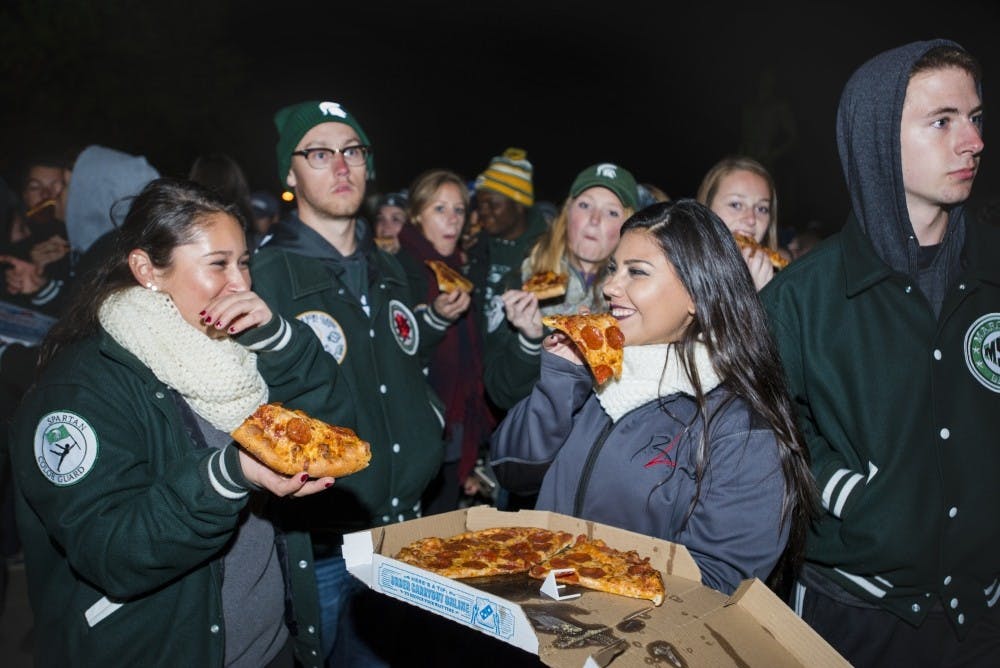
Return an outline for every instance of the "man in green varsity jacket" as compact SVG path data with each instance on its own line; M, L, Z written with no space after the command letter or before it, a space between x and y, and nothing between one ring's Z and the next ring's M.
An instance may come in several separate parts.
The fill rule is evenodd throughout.
M443 295L424 310L415 310L404 271L395 258L375 247L370 226L358 216L368 180L374 175L371 145L357 120L335 101L313 101L285 107L274 116L278 131L277 158L281 181L295 193L297 211L275 226L253 259L251 271L256 292L284 316L306 322L340 365L336 389L341 396L333 405L305 407L313 416L354 428L372 447L370 467L336 483L327 497L298 505L292 512L312 531L323 620L323 649L336 665L371 664L376 659L366 654L333 655L340 613L362 586L347 573L340 552L342 533L418 517L422 491L437 473L443 455L441 404L430 388L421 368L421 353L439 342L451 321L468 305L468 294Z
M980 69L974 58L952 41L937 40L910 44L878 55L855 72L842 94L836 134L853 208L840 234L779 274L762 292L809 447L824 511L809 539L807 561L793 597L796 610L855 666L1000 665L1000 487L995 479L1000 466L1000 230L975 222L965 209L983 150Z

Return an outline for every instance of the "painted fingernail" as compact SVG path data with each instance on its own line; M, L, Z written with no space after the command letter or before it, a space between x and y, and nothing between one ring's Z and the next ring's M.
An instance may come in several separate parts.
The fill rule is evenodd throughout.
M332 486L333 484L333 482L328 482L324 484L324 488L328 488Z
M207 324L211 324L212 323L212 319L211 316L206 315L204 318L204 322Z
M307 473L303 473L300 477L300 482L306 482L309 478L308 474Z
M215 323L215 327L217 328L221 328L222 327L221 320Z
M205 317L206 312L207 311L203 310L198 314Z
M235 331L235 327L233 326L228 329L229 333L234 333Z

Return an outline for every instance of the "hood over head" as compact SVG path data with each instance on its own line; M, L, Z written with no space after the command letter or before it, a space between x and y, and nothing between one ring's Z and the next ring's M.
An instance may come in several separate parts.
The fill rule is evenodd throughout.
M73 250L81 254L87 250L97 238L121 224L130 202L125 202L112 214L112 208L121 200L137 195L147 183L159 177L159 173L141 156L135 156L97 145L91 145L82 151L74 164L67 197L66 220L68 239Z
M911 43L879 54L858 68L850 78L841 96L837 117L837 138L839 153L855 217L880 258L894 270L915 278L936 312L951 279L956 275L965 234L964 206L958 205L950 209L948 227L931 267L921 267L919 260L920 249L909 217L905 196L901 158L900 131L903 106L912 68L927 52L936 47L948 46L964 50L959 44L944 38Z

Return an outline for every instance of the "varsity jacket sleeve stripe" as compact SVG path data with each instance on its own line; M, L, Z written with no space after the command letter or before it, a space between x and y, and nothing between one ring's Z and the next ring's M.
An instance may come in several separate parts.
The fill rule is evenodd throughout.
M288 344L291 338L291 329L286 320L280 316L276 315L266 324L247 333L247 338L241 341L246 348L255 352L270 352L283 350Z
M788 382L789 392L798 410L799 425L810 452L812 469L818 489L822 490L821 500L825 510L838 518L844 517L856 504L866 490L865 475L853 468L843 453L832 447L828 440L818 433L809 404L801 352L797 345L798 337L793 335L794 328L779 317L773 299L763 299L769 311L771 329L778 347Z

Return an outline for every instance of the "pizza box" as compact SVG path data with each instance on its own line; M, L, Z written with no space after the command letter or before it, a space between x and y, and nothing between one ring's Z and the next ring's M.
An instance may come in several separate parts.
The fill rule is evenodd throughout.
M697 565L684 546L605 525L545 511L503 512L483 505L469 508L345 535L343 552L349 572L373 590L426 610L535 654L546 665L560 667L688 666L850 666L847 662L758 579L745 580L731 597L702 585ZM561 600L540 592L543 582L518 575L464 582L443 577L392 558L402 547L419 538L431 536L448 537L465 531L504 526L527 526L561 530L602 539L619 550L634 549L662 572L666 593L665 603L656 608L649 602L565 585L552 593Z

